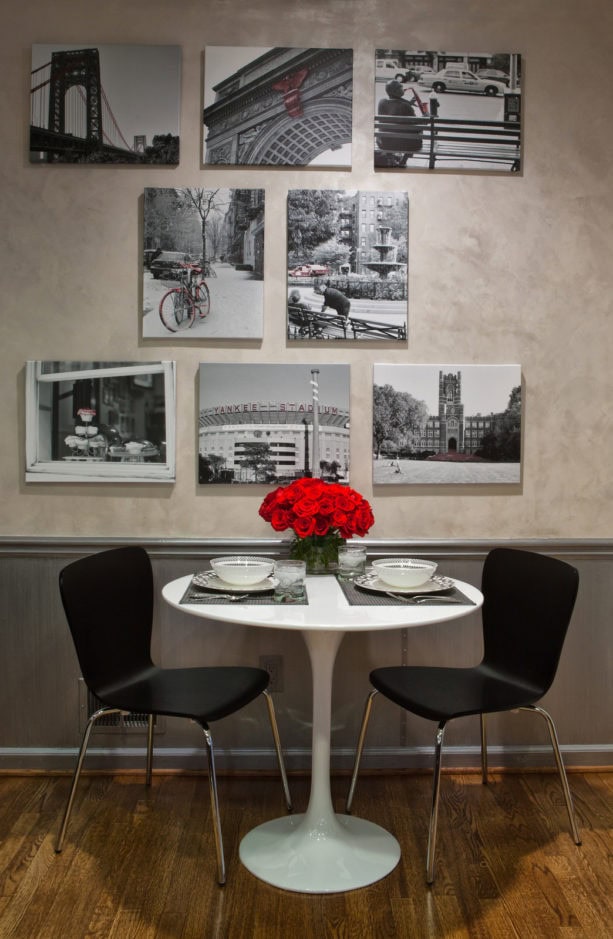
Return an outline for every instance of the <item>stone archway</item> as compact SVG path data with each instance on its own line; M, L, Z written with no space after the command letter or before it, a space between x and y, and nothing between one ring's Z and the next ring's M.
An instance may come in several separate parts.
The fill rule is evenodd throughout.
M351 103L341 99L321 101L306 106L301 118L292 118L285 115L279 118L244 151L242 162L249 164L284 165L308 165L320 154L330 149L339 148L347 143L351 143L352 135L352 112Z
M353 53L351 49L300 49L274 48L214 86L216 100L203 112L203 120L207 129L204 157L205 164L252 165L307 165L322 153L352 142Z

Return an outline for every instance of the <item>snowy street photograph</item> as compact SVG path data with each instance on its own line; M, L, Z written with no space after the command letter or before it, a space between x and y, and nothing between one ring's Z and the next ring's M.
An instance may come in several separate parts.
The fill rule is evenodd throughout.
M146 189L144 197L143 277L142 284L143 338L211 339L261 339L263 334L264 189L209 189L186 188L182 189Z

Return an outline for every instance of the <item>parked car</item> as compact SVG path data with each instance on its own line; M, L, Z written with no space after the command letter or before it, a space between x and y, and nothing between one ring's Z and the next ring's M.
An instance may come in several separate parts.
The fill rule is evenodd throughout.
M501 82L507 86L510 84L510 76L501 70L495 69L480 69L475 72L477 77L485 80L490 79Z
M415 65L408 68L406 72L405 81L418 81L422 75L434 74L434 69L429 66L421 65Z
M192 264L192 260L189 254L183 252L171 251L161 251L155 259L150 264L150 271L155 279L165 278L166 279L179 279L179 271Z
M376 80L382 80L386 82L395 79L402 82L409 80L407 77L408 73L406 69L400 67L396 61L387 59L376 59L375 76Z
M484 94L490 96L495 96L499 94L504 94L506 86L501 82L496 80L479 78L476 74L463 67L447 67L432 75L424 73L419 80L419 84L431 88L437 93L449 91Z
M305 264L288 271L289 276L296 277L306 277L325 276L330 273L330 269L326 265L310 264Z

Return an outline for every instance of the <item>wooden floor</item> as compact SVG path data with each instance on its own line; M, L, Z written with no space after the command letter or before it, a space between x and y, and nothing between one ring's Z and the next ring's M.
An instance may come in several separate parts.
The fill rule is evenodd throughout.
M584 845L578 847L572 842L557 777L553 774L494 775L486 788L475 774L443 776L436 883L429 889L424 882L425 854L431 780L427 775L365 776L359 782L353 811L394 831L403 848L400 863L388 877L371 887L343 894L307 895L281 891L256 880L238 861L239 840L252 826L282 813L282 791L275 778L220 778L220 794L228 873L226 888L217 887L206 777L158 775L148 790L140 776L84 776L63 853L54 854L54 840L69 781L66 777L0 777L0 938L30 939L338 939L472 937L489 939L547 939L551 937L602 939L613 935L611 851L613 773L571 774L570 779ZM307 779L290 780L296 811L304 811L308 790ZM332 781L336 805L341 810L348 780L342 778Z

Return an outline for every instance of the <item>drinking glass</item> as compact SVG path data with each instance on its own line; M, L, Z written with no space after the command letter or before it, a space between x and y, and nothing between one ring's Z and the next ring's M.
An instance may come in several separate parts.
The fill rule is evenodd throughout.
M338 575L339 579L347 581L352 581L358 576L365 572L366 564L366 547L359 545L344 545L339 548L338 555Z
M284 559L275 562L274 575L278 582L274 589L274 601L280 603L290 603L301 602L305 597L306 562L304 560Z

